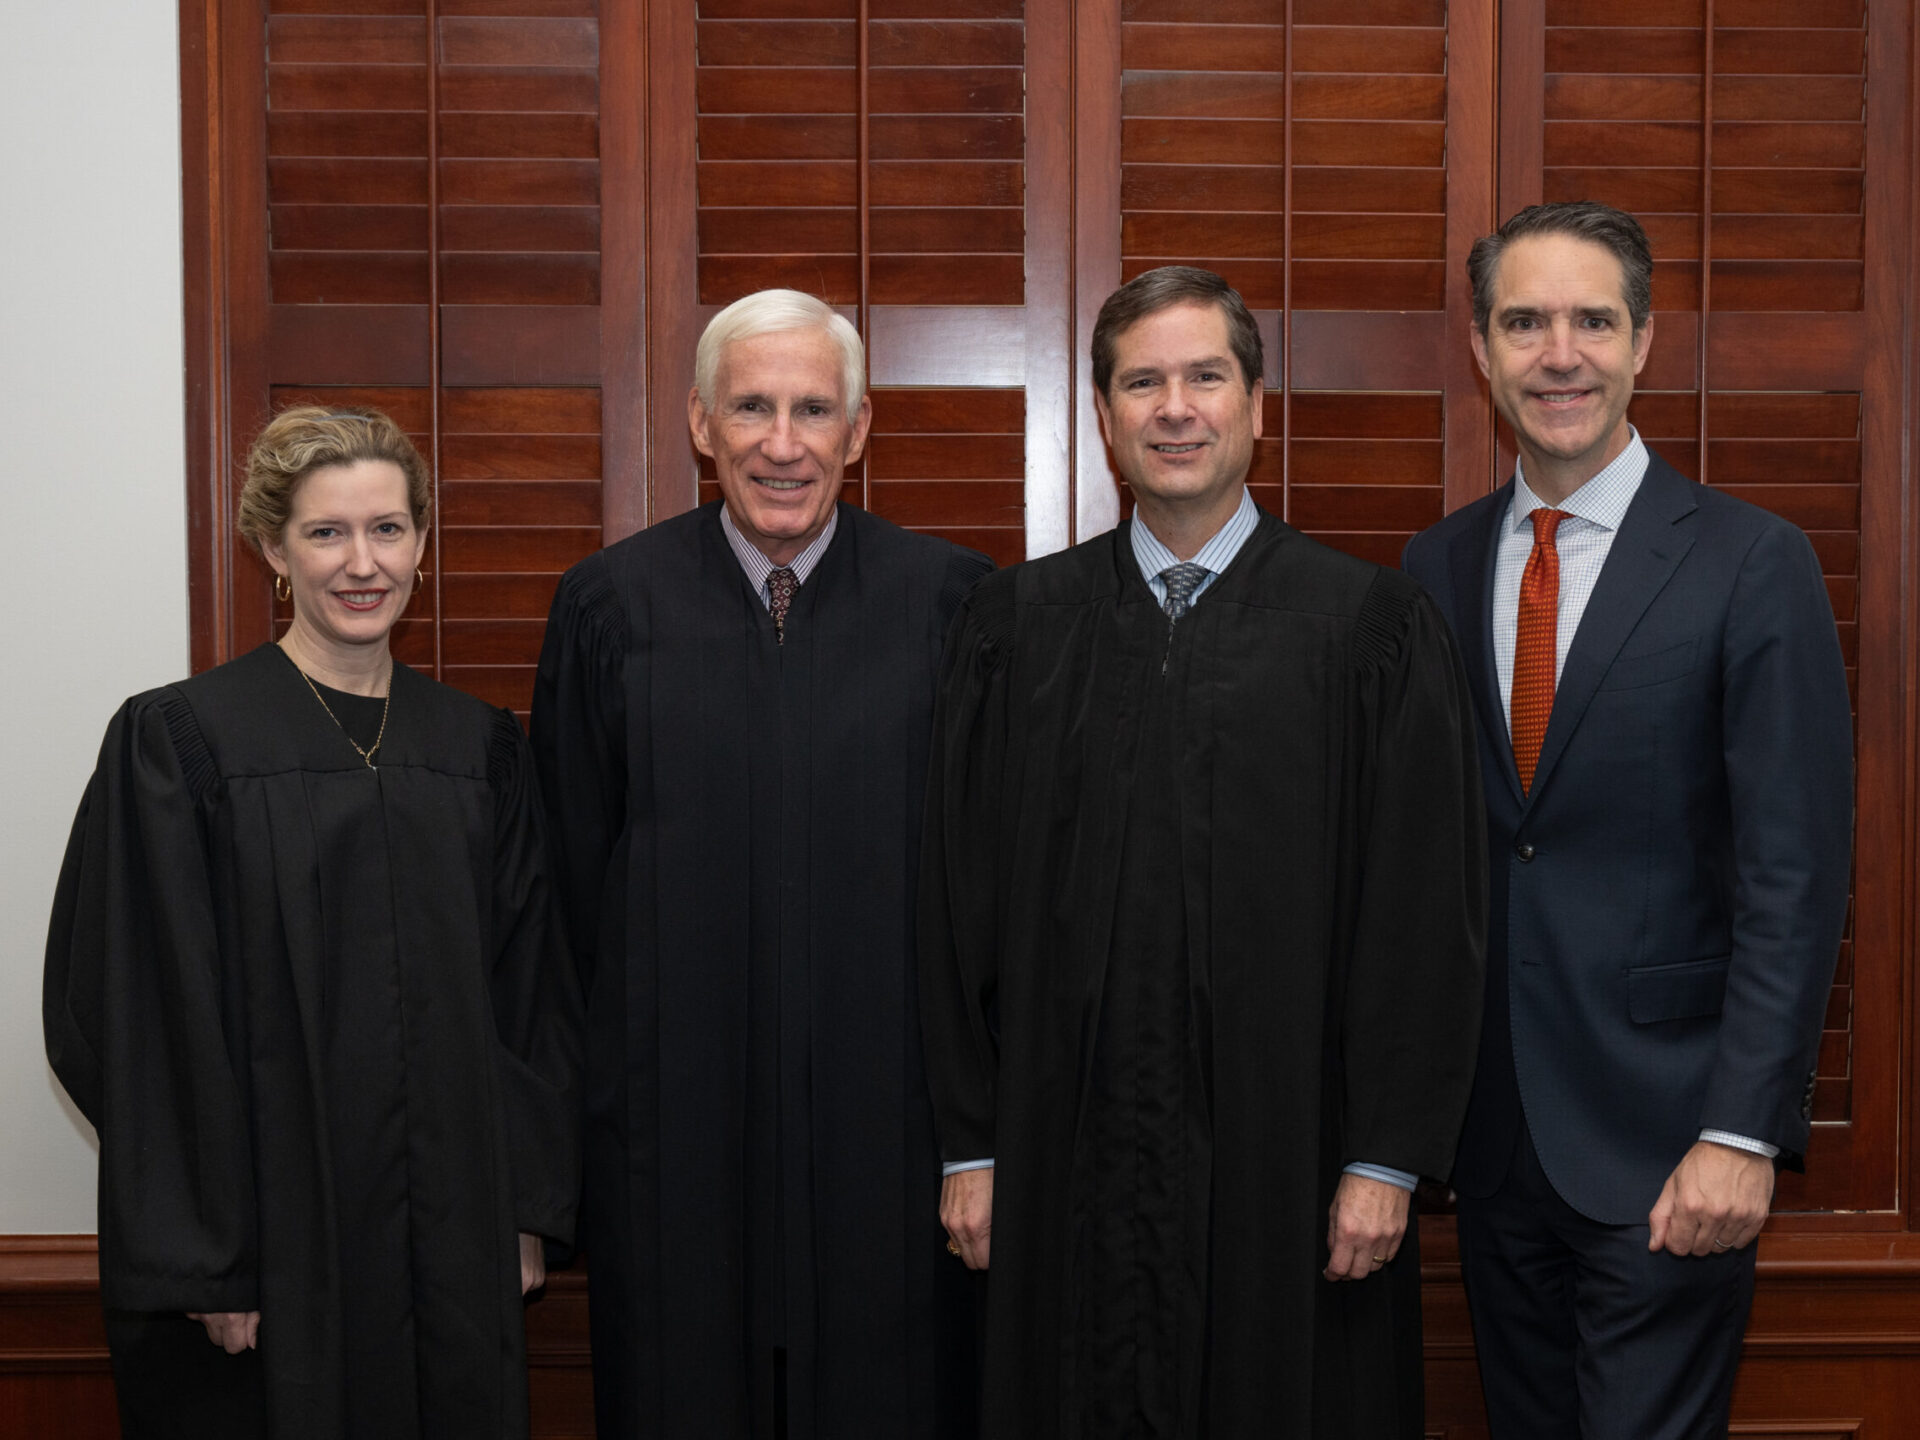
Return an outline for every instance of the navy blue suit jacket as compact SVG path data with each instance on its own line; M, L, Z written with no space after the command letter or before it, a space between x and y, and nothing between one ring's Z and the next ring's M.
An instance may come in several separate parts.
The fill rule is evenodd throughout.
M1564 1200L1602 1224L1643 1224L1667 1177L1705 1126L1771 1142L1794 1164L1807 1146L1814 1060L1848 897L1852 810L1851 717L1843 662L1819 564L1804 533L1767 512L1694 484L1655 456L1615 538L1564 665L1530 794L1520 791L1490 644L1496 530L1511 505L1512 482L1410 541L1403 566L1434 595L1455 630L1474 691L1489 822L1491 917L1486 1009L1477 1077L1452 1183L1464 1195L1490 1195L1504 1176L1523 1110L1544 1169Z

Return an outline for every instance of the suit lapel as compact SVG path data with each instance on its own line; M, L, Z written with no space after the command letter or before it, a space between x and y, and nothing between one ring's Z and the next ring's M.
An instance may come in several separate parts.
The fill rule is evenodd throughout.
M1620 648L1696 541L1692 529L1676 529L1677 523L1696 509L1690 483L1656 455L1651 455L1648 470L1626 512L1573 639L1558 687L1528 800L1539 796Z
M1478 702L1475 707L1489 740L1492 753L1501 757L1504 772L1517 804L1523 800L1505 721L1505 707L1492 657L1491 623L1493 582L1500 528L1510 509L1513 485L1511 480L1493 495L1490 516L1485 523L1465 528L1452 540L1449 556L1454 600L1458 610L1457 644Z

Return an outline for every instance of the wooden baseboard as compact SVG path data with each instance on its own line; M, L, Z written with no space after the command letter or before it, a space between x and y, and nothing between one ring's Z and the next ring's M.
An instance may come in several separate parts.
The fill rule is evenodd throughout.
M94 1235L0 1236L0 1436L13 1440L111 1440L119 1434L99 1293L97 1244ZM552 1274L545 1295L528 1312L529 1376L535 1435L545 1440L592 1440L593 1422L585 1273L571 1270Z
M1895 1440L1907 1433L1909 1397L1920 1392L1920 1233L1864 1229L1839 1233L1780 1228L1762 1237L1756 1298L1735 1403L1733 1434L1748 1440ZM0 1435L28 1440L111 1440L118 1432L98 1293L97 1248L92 1235L0 1236ZM1484 1440L1486 1432L1452 1221L1432 1215L1421 1222L1429 1440ZM593 1433L590 1357L584 1268L554 1273L544 1298L528 1311L528 1348L535 1435L542 1440L587 1440Z

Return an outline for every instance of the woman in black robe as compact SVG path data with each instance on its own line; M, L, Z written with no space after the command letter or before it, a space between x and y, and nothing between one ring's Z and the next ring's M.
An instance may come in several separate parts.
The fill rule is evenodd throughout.
M129 699L110 725L61 869L48 946L43 1009L49 1056L62 1083L100 1133L100 1276L125 1434L282 1437L515 1437L528 1433L522 1295L544 1279L541 1237L569 1241L577 1188L578 989L552 921L535 776L516 720L392 661L387 639L417 580L431 497L424 463L386 416L307 407L277 416L252 450L239 526L272 565L295 616L283 638L200 676Z

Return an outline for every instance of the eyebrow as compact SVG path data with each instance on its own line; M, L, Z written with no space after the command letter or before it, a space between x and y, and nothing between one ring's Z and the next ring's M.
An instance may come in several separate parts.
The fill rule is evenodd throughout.
M1185 370L1227 370L1231 363L1228 356L1218 355L1187 361L1177 368ZM1115 378L1116 383L1125 383L1133 379L1152 377L1164 373L1164 367L1153 365L1140 365L1118 372Z
M1503 323L1516 318L1542 315L1546 313L1545 308L1535 305L1513 304L1500 308L1496 313L1496 319ZM1577 317L1597 317L1616 320L1623 314L1622 308L1612 305L1584 305L1573 307L1572 313Z
M769 405L775 404L774 396L761 392L747 392L725 396L724 403L729 407L749 402L756 402ZM831 408L839 408L840 402L836 396L825 394L799 396L795 401L795 405L819 405Z

